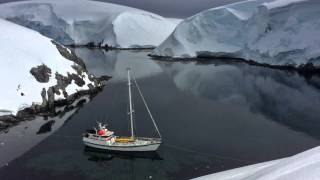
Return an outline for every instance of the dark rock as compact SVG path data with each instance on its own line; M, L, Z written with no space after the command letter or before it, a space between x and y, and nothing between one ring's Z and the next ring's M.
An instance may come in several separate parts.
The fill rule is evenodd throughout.
M47 93L45 88L43 88L41 92L42 101L42 105L40 105L44 107L47 106L48 102L47 97Z
M57 85L56 86L57 90L61 89L65 89L70 83L71 85L71 79L68 77L62 75L57 72L56 71L55 77L57 81Z
M55 98L54 91L54 87L50 87L48 91L47 90L48 98L48 104L47 106L49 111L53 111L54 109L54 103L55 99L54 96Z
M51 69L44 64L40 65L36 67L33 67L30 71L30 73L34 76L37 81L41 83L45 83L49 82L49 80L51 76Z
M80 75L74 74L69 74L68 77L75 81L75 84L81 87L84 85L85 85L85 81L80 77L78 76Z
M57 48L61 55L67 59L70 60L79 65L84 69L86 70L86 67L84 61L76 55L73 51L69 51L67 48L60 44L54 41L51 42L55 45L56 45Z
M1 124L10 123L17 123L18 122L17 118L11 115L6 115L4 116L0 116L0 120Z
M66 99L68 98L68 93L64 90L63 89L63 94Z
M33 107L26 108L17 112L16 118L23 120L29 120L34 118L35 116L36 109L35 106L31 106Z
M91 90L95 89L94 88L94 86L90 83L89 85L88 83L88 88Z
M93 43L95 42L90 42L85 45L85 46L89 48L95 48L97 46Z
M61 94L59 89L55 87L54 89L54 93L58 95L62 95Z
M97 86L101 86L101 83L108 81L110 78L111 80L111 76L106 76L108 75L102 76L99 77L99 78L92 76L94 75L89 75L88 78L89 80L94 82L94 86L99 87Z
M80 66L75 64L71 66L77 73L78 75L82 75L84 71L85 73L85 70Z
M93 78L101 82L103 81L107 81L113 77L105 75L103 76L98 77L100 78Z

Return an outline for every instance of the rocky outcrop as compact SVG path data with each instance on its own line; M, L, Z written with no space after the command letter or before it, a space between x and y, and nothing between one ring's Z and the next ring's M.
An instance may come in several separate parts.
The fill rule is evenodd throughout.
M49 82L49 78L51 77L51 69L44 64L41 65L36 67L33 67L30 71L30 73L34 76L37 81L41 83L45 83Z
M0 111L1 121L0 127L5 127L9 124L15 124L12 122L17 122L34 118L37 115L47 115L56 114L55 107L70 104L78 98L86 94L94 94L101 90L103 86L102 79L98 78L89 74L82 60L75 55L71 50L34 31L10 22L4 20L0 18L0 28L2 33L0 33L0 47L4 47L5 51L0 51L0 69L1 79L5 87L1 91ZM13 73L8 80L7 74L12 73ZM33 43L31 47L29 42Z
M0 116L0 134L2 133L6 133L9 131L10 127L18 125L21 121L30 120L32 120L40 117L41 116L48 123L46 123L42 126L40 128L37 132L37 134L41 134L46 133L51 131L51 128L54 124L56 119L59 119L66 115L66 113L67 113L75 109L77 109L81 107L86 103L87 103L97 95L97 93L102 89L100 88L95 91L85 92L83 91L78 93L71 96L70 95L69 101L63 100L54 102L54 107L55 105L54 111L49 111L45 108L41 109L36 109L40 107L41 106L35 106L19 111L19 115L15 116L11 115ZM51 121L54 120L54 122Z
M0 116L0 132L9 127L17 124L21 121L34 119L37 115L46 116L53 116L57 115L56 107L68 106L73 104L76 100L86 95L90 95L90 99L91 98L101 91L103 87L105 82L111 78L108 76L96 77L92 75L87 72L85 64L82 59L76 56L74 52L57 43L53 41L52 42L57 48L62 56L71 61L75 63L72 66L76 73L67 73L67 76L55 72L54 76L57 82L56 84L48 88L43 88L41 92L42 102L41 104L31 104L33 105L17 112L16 116L10 115ZM31 68L30 72L36 80L40 83L47 83L52 75L52 71L47 65L43 64L36 67ZM67 87L73 83L80 87L87 86L86 90L82 90L77 92L73 94L68 94L66 90ZM89 80L91 83L86 84ZM59 99L58 97L64 97Z
M19 120L15 117L11 115L7 115L3 116L0 116L0 132L6 129L11 126L15 125L19 123Z
M47 96L47 92L45 88L43 88L41 92L42 102L42 106L47 106L48 104Z
M78 65L80 65L82 68L82 70L85 70L86 68L85 64L82 59L78 57L75 53L62 45L57 42L52 40L52 42L57 48L62 56L63 56L67 59L71 61L72 61ZM81 71L81 68L80 69Z

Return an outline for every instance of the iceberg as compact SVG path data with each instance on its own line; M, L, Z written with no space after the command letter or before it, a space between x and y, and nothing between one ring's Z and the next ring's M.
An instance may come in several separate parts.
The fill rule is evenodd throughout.
M94 1L82 0L75 2L71 0L58 1L42 0L36 0L34 1L29 1L8 3L0 5L0 17L37 31L44 35L53 39L65 45L73 45L80 46L84 45L117 48L152 48L157 46L170 35L179 21L164 18L158 15L137 9L108 3Z
M81 64L81 59L79 59L68 49L46 37L43 36L37 32L15 24L0 18L0 78L1 86L0 93L1 97L0 106L0 111L0 115L6 115L10 114L15 115L21 110L34 105L48 105L54 101L66 99L70 96L80 91L88 90L97 87L101 86L100 82L96 81L96 78L89 74Z
M217 57L222 57L239 58L250 61L254 61L258 63L276 66L284 66L299 67L309 65L316 67L320 67L320 22L319 18L320 10L320 3L316 0L248 0L244 1L207 10L186 19L178 25L172 34L158 47L151 53L151 56L159 56L175 58Z

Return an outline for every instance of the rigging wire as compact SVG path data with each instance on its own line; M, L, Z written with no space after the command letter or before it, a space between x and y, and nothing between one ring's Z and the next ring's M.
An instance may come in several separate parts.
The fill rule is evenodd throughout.
M142 93L138 84L134 75L133 74L133 79L138 90L140 97L141 97L144 104L147 110L152 121L154 126L155 126L157 132L160 138L162 138L161 134L152 115L147 103Z
M135 105L132 100L133 115L132 113L133 119L133 127L136 135L137 130L136 119L136 117Z

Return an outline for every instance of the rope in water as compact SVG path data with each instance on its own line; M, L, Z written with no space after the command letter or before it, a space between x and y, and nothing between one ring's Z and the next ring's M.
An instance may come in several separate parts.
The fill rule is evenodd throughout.
M235 161L248 163L253 164L257 163L257 162L249 160L242 159L229 156L225 156L216 154L211 154L198 151L192 149L179 146L165 143L165 144L162 145L165 146L179 150L183 151L200 155L210 158L214 158L218 159L229 160Z
M164 146L182 151L189 152L187 153L192 153L196 154L210 158L215 158L217 159L241 162L252 164L258 163L257 162L249 160L242 159L229 156L225 156L217 154L211 154L198 151L188 148L171 144L165 143L161 145ZM73 139L81 139L81 136L73 136L57 134L48 135L51 137L57 137ZM24 135L14 134L16 135L10 134L4 134L5 136L18 137L28 136L29 135ZM1 133L0 135L1 137Z

